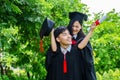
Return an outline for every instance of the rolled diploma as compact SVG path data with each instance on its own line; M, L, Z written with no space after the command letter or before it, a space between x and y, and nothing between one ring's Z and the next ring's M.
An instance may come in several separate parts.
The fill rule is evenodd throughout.
M96 26L103 22L107 17L107 15L104 15L104 16L100 18L100 19L95 21ZM90 27L86 29L89 31L90 29Z

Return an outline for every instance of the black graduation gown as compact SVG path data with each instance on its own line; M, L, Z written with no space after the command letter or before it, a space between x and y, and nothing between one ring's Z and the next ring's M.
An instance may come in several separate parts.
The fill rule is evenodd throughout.
M81 50L80 51L80 55L81 53L80 57L81 55L80 59L83 65L82 66L82 80L97 80L96 77L95 69L94 66L94 62L93 58L92 49L90 42L88 42L86 46L87 47L85 47ZM79 43L85 38L81 38L81 40L78 36L76 39L77 43Z
M78 52L79 51L77 47L76 46L72 46L71 50L69 53L68 51L66 55L67 65L67 73L63 73L63 64L64 56L59 47L58 50L56 52L52 52L51 48L48 49L46 56L46 67L47 73L46 80L82 80L81 67L81 62L78 60L80 60Z

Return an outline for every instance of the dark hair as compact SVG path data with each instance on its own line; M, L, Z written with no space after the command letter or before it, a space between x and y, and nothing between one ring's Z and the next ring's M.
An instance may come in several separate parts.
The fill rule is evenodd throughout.
M56 38L63 32L66 30L68 30L67 27L63 26L61 26L57 27L54 31L54 35L57 46L58 48L60 46L59 42L57 42Z
M71 35L73 35L73 32L72 27L75 21L79 21L78 20L71 20L69 23L69 25L67 27ZM82 28L78 33L78 35L79 39L83 37L85 37L85 33L84 35ZM80 23L81 22L79 22L79 23Z
M78 21L82 27L83 21L87 21L88 16L86 14L79 12L75 12L77 11L73 12L69 12L69 17L70 21L68 27L67 27L70 32L71 35L73 35L73 33L72 28L75 21ZM77 39L78 37L80 40L81 37L85 37L85 35L82 30L82 28L78 33Z
M54 34L55 38L57 38L60 34L66 30L68 30L67 27L61 26L59 26L59 27L55 29Z

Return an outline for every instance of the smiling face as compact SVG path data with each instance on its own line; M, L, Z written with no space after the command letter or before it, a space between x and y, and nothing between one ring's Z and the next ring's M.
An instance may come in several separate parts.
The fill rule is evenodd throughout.
M65 46L72 44L72 38L68 30L66 30L60 34L59 35L56 39L58 43L59 41L60 45L67 45Z
M77 34L81 29L82 27L80 23L78 22L80 21L76 21L73 23L72 30L73 35Z

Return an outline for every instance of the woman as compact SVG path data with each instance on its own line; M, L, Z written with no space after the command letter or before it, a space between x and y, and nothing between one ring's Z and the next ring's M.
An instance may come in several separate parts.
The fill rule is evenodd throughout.
M80 49L82 56L80 58L83 60L81 61L83 65L82 66L82 71L83 79L81 80L96 80L96 76L94 68L94 64L92 50L91 43L90 45L89 39L91 36L92 32L91 29L87 35L84 34L82 28L83 23L84 19L86 22L87 18L87 15L83 14L84 13L75 12L71 12L70 14L69 12L70 23L69 21L68 30L69 30L71 35L73 36L72 41L73 45L74 45L79 42L80 47L81 51ZM94 22L91 26L95 25L95 24Z

